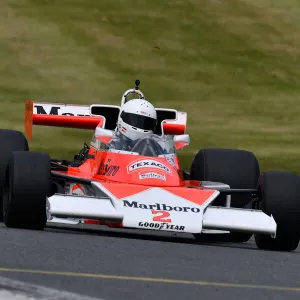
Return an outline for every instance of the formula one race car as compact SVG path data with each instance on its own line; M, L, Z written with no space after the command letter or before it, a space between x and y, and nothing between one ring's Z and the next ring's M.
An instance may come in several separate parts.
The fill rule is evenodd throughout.
M234 242L247 242L254 233L258 248L263 249L292 251L297 248L299 241L300 182L296 174L285 172L269 172L261 173L257 159L252 153L244 150L220 149L203 149L197 153L192 163L190 172L182 171L175 151L189 145L189 135L185 133L186 127L187 113L172 109L156 108L157 118L157 125L154 133L138 139L130 151L114 149L111 143L115 136L117 122L123 106L130 101L128 95L145 99L136 82L136 86L123 94L120 106L96 104L89 106L69 105L26 101L25 112L25 129L29 140L32 138L32 125L38 125L88 129L93 130L94 134L90 146L86 145L72 161L50 159L48 154L29 151L27 139L21 132L12 130L0 130L0 138L2 142L0 153L0 187L2 191L3 212L0 212L7 227L43 230L47 223L53 222L75 224L84 223L106 225L110 227L142 229L191 233L197 238L202 234L220 232L229 236Z

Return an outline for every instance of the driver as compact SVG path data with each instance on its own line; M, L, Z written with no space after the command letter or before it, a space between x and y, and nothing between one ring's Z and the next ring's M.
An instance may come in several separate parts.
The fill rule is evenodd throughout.
M108 145L111 148L118 150L131 151L137 140L138 140L154 133L157 123L157 115L156 110L153 105L149 102L143 99L133 99L124 104L121 109L117 123L116 133L115 133L113 138Z

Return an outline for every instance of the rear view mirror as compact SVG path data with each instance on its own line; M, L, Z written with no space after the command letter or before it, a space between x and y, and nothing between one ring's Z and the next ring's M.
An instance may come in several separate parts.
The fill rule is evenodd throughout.
M190 139L189 134L181 134L183 135L178 135L174 136L174 142L175 148L176 150L181 149L189 145L190 143Z
M99 140L105 144L108 144L111 140L113 136L114 133L115 132L107 129L105 129L98 127L97 127L95 131L95 138Z

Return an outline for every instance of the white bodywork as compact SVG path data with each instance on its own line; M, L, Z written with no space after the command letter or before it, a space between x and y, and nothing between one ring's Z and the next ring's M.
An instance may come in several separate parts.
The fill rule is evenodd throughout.
M273 218L258 210L240 209L228 207L216 207L210 205L221 192L217 190L201 206L172 193L163 188L153 187L126 197L121 199L117 198L113 195L102 185L98 182L92 182L92 186L95 192L96 196L92 197L67 194L56 194L48 199L48 218L49 222L59 222L73 224L77 224L84 219L98 220L112 222L118 222L125 228L147 229L191 233L201 233L209 230L238 231L267 234L275 237L277 226ZM220 190L230 188L226 184L208 182L203 184L211 189L211 188ZM154 221L155 216L159 216L159 220ZM230 200L226 203L230 206ZM75 218L72 220L67 218Z

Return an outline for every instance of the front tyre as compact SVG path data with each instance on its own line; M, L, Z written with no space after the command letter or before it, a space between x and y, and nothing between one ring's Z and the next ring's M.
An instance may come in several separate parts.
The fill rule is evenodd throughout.
M7 227L32 229L37 230L43 230L46 225L47 220L46 213L46 201L47 197L51 196L52 190L51 164L49 155L42 153L18 151L12 153L7 169L5 184L3 191L3 216L4 222Z
M0 222L4 221L3 220L3 204L2 193L5 183L5 175L7 167L8 162L11 156L12 151L29 151L28 143L26 138L22 132L13 130L5 129L0 129L0 140L1 144L0 151Z
M258 248L266 250L291 251L295 250L298 246L299 242L299 227L300 205L300 183L298 175L286 172L266 172L261 174L258 183L258 188L260 192L260 199L258 208L268 215L273 217L277 225L276 239L267 235L259 234L255 234L255 241Z
M192 163L190 175L191 180L209 181L226 183L233 189L255 189L256 187L260 172L259 164L254 154L248 151L231 149L213 148L199 150ZM242 208L247 207L253 198L251 195L231 195L231 207ZM252 237L252 233L236 232L232 232L226 236L229 242L235 242L240 243L247 242ZM223 206L225 205L225 197L220 195L212 205Z

